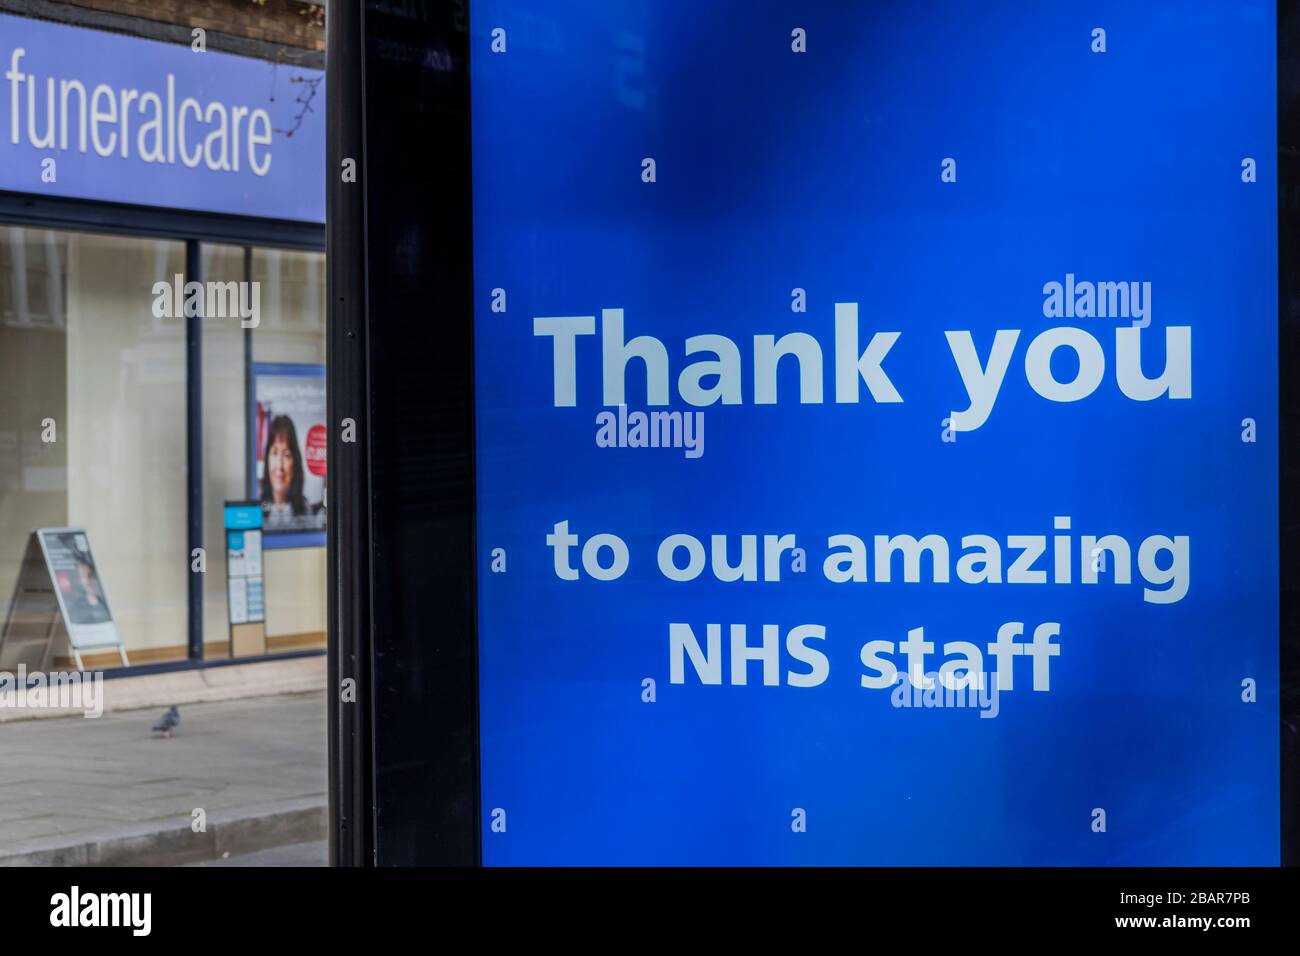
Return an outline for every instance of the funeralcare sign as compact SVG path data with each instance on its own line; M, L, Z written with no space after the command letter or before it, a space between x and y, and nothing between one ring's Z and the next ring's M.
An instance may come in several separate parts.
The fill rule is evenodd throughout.
M323 221L324 89L322 72L185 47L0 14L0 50L7 93L0 102L0 188L24 192L296 220Z

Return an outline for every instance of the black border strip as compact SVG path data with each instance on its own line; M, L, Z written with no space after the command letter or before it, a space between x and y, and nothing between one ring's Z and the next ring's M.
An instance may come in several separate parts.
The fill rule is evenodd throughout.
M1280 859L1284 866L1300 866L1300 500L1288 492L1300 486L1300 338L1300 76L1300 1L1280 0L1277 6L1277 82L1278 212L1277 235L1278 275L1278 380L1279 662Z
M360 158L363 138L362 13L357 0L330 0L327 15L327 299L327 418L329 427L327 485L328 676L330 860L333 865L362 866L374 863L372 734L370 716L370 561L371 555L368 444L364 424L368 419L368 364L365 305L366 274L364 194L361 183L342 183L343 158ZM357 442L342 443L343 419L355 421ZM343 701L344 681L353 681L353 702Z
M335 863L358 865L474 865L480 863L477 644L474 581L475 547L469 35L465 11L450 0L411 5L379 0L332 0L328 12L329 159L327 164L330 282L330 625L331 681L356 679L356 702L331 702L331 831ZM356 442L340 441L342 418L355 420ZM356 160L356 183L342 181L345 159Z

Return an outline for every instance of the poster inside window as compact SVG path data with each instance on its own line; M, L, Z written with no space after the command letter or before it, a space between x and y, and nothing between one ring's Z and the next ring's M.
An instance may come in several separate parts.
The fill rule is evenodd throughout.
M265 549L324 545L326 521L326 412L325 369L323 365L253 364L252 448L250 456L250 496L260 502L264 516Z

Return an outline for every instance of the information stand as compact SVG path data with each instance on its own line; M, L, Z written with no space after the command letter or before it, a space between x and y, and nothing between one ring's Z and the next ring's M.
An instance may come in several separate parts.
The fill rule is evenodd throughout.
M263 548L263 512L257 501L226 501L224 508L226 548L227 588L231 657L261 656L266 653L264 585L262 554Z

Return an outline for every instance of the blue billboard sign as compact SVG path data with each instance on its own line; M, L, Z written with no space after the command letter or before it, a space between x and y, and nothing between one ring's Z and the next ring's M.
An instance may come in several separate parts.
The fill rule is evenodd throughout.
M0 190L306 222L324 222L324 72L206 50L206 43L182 46L0 14L0 60L5 88L0 98Z
M524 18L494 4L472 4L474 236L482 853L485 864L1277 864L1279 856L1277 224L1274 9L1272 3L1094 2L1084 14L1052 5L689 3L571 3Z

